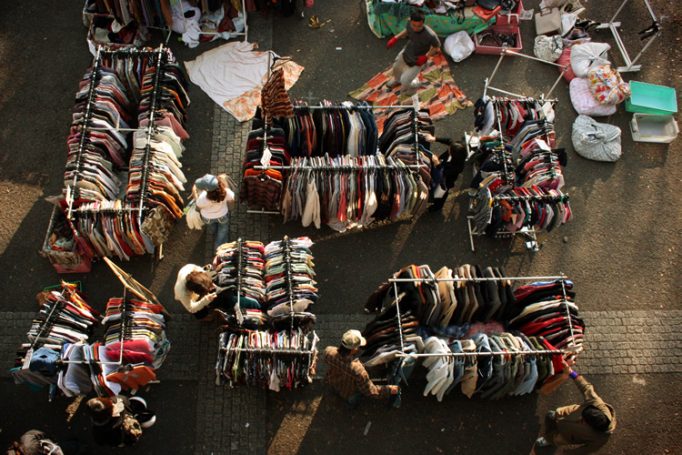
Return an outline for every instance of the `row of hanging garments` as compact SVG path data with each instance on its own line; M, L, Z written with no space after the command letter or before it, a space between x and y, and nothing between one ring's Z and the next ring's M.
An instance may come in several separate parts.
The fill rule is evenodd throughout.
M484 322L492 320L507 321L514 315L515 301L511 281L506 279L504 267L481 267L477 265L465 264L456 268L443 267L434 273L428 265L409 265L394 274L392 278L414 280L392 284L386 281L371 295L365 306L366 312L375 312L391 305L395 297L395 286L399 295L406 294L400 301L401 309L403 305L417 315L421 324L433 328L445 328L473 322Z
M138 210L134 207L124 204L119 200L114 200L82 204L75 212L75 228L86 242L80 243L87 251L88 256L95 257L115 256L123 260L127 260L136 255L141 255L154 252L154 246L148 235L144 233L139 224Z
M161 305L135 299L111 298L107 303L103 324L105 329L104 341L90 344L78 343L65 345L61 352L61 362L64 367L60 369L57 384L63 394L69 397L88 394L94 391L99 396L113 396L124 392L134 392L157 379L156 371L163 363L170 349L170 343L165 334L165 320Z
M76 180L79 191L75 193L73 225L87 241L81 246L89 256L115 256L126 261L136 255L151 253L169 237L174 221L182 217L184 202L179 192L184 190L185 178L180 160L185 148L181 141L189 137L184 126L189 99L187 95L187 81L169 49L154 50L145 48L120 51L101 51L94 66L99 68L94 77L101 80L110 73L114 79L121 81L113 90L106 90L118 100L125 98L129 111L126 118L111 125L105 132L125 138L125 166L128 170L127 186L123 186L125 180L114 174L115 180L108 180L101 168L96 168L99 185L107 187L107 193L101 197L86 198L80 187L92 188L88 172L94 168L87 162L82 163L80 169L67 163L67 175ZM91 98L83 109L87 110L99 102L100 90L98 84L95 91L96 97ZM88 134L100 134L98 125L90 120ZM119 128L137 129L131 139L129 133L119 132ZM107 164L113 172L119 170L119 162ZM152 107L154 107L153 125L149 125ZM66 210L68 202L64 201L61 207ZM69 173L72 167L77 173ZM104 70L105 76L98 76Z
M221 245L217 250L211 265L211 271L218 296L214 305L224 311L225 324L232 327L243 327L260 330L272 329L277 330L295 327L308 331L313 327L316 319L309 309L319 298L317 286L314 259L310 249L313 243L307 236L270 242L266 245L260 242L239 240ZM239 315L236 309L238 303Z
M180 140L188 137L184 127L189 98L187 94L187 82L178 65L172 61L173 57L168 51L156 57L162 59L158 67L151 66L146 69L141 86L141 99L138 109L138 121L141 128L151 128L154 134L144 130L136 132L134 139L135 151L131 159L126 200L132 203L155 205L165 207L169 215L175 219L181 218L184 202L179 192L184 190L185 177L180 169L181 165L179 159L185 149Z
M267 303L267 312L272 317L286 316L292 313L305 313L312 304L316 303L319 297L314 268L313 256L310 250L313 243L308 237L286 238L280 241L274 241L267 244L264 251L265 267L265 276Z
M354 228L367 226L376 220L388 220L395 221L406 216L420 216L426 209L429 192L428 184L417 170L409 167L399 160L378 154L373 156L325 158L296 158L292 160L282 205L282 211L285 222L300 218L304 227L314 224L318 229L324 224L339 232Z
M553 126L554 112L551 103L528 99L519 100L496 98L484 98L477 103L476 126L481 133L490 135L483 138L476 156L477 172L470 186L477 192L470 206L472 225L472 234L494 236L512 234L530 229L550 231L573 218L568 196L560 191L565 184L563 169L568 162L564 149L556 149L556 140ZM493 128L501 127L502 132L492 132Z
M504 194L493 196L489 188L481 188L478 193L478 199L475 211L472 216L472 232L478 234L485 234L493 237L501 233L514 233L526 228L550 232L556 227L569 222L573 216L569 200L569 196L558 190L552 190L546 191L538 187L525 188L521 187L515 187Z
M577 352L582 351L584 338L585 326L584 321L580 318L577 305L575 303L575 294L572 281L567 280L561 281L535 282L515 289L515 295L520 312L509 321L510 328L519 330L528 335L542 336L558 348L563 349L569 348Z
M445 354L441 357L427 357L422 365L429 370L426 376L428 382L423 392L423 396L434 395L440 401L454 390L459 390L469 398L476 396L482 399L499 399L509 396L519 396L529 394L538 389L550 378L561 371L561 353L533 353L533 351L552 351L557 350L542 337L528 336L521 333L515 334L505 332L490 334L479 332L469 339L452 340L436 337L426 338L424 353L433 354ZM459 356L450 354L468 354ZM491 355L489 353L504 353Z
M372 155L377 152L378 140L378 131L373 111L366 103L353 104L348 101L336 106L330 101L324 100L317 105L310 106L303 101L294 102L294 116L290 118L273 118L273 126L284 131L286 143L292 157L329 156L333 157L347 155L351 156Z
M387 118L383 125L383 130L379 138L379 151L387 156L390 156L394 148L400 145L406 145L411 146L414 154L415 148L421 142L421 136L427 133L435 136L435 127L431 118L426 110L415 111L413 108L394 110ZM429 146L425 142L423 146Z
M23 344L18 348L15 366L9 371L15 383L25 383L37 386L53 385L57 383L60 353L64 345L90 340L94 330L99 324L101 319L100 314L87 303L75 284L62 282L59 289L39 293L37 297L41 305L38 314L33 320L27 335L28 343Z
M283 166L288 166L290 161L289 149L286 145L286 138L283 130L279 128L266 129L261 120L254 119L253 125L254 129L248 135L246 153L243 164L243 176L240 193L240 199L248 204L250 209L280 212L283 187L286 174L284 170L276 168ZM255 169L256 166L271 166L275 169Z
M216 364L216 384L221 385L227 383L231 386L242 385L260 387L279 392L282 388L290 390L312 383L311 370L317 350L318 337L314 332L305 334L301 331L260 332L247 330L238 332L222 332L219 337L219 352Z
M129 133L121 132L118 128L128 128L135 125L135 105L131 102L123 85L111 70L100 66L98 69L91 67L80 82L72 117L72 124L67 141L68 152L64 175L65 194L68 187L72 198L89 201L113 199L118 196L121 181L117 173L127 166L130 154L129 141Z
M476 130L482 135L487 135L495 129L501 128L501 133L506 137L514 137L526 122L546 119L552 122L555 116L553 107L551 102L544 102L531 98L511 99L485 96L476 101L474 112Z
M232 308L237 302L237 296L240 309L260 309L264 307L266 299L265 276L265 263L264 256L265 248L262 242L254 241L237 241L219 245L212 263L212 268L215 273L213 281L219 290L216 306Z

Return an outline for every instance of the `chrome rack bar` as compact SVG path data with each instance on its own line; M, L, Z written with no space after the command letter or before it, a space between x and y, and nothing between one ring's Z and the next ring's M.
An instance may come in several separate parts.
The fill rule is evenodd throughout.
M562 282L568 278L563 274L556 276L539 276L513 277L487 277L465 278L392 278L388 279L388 282L398 283L401 282L472 282L497 281L503 281L507 280L512 281L552 281L561 280Z
M154 128L154 119L157 106L160 77L162 61L164 56L164 47L162 43L157 50L157 54L156 71L154 77L154 88L152 94L149 119L147 130L146 142L143 169L142 180L140 186L140 199L139 206L138 223L142 226L142 218L144 202L146 197L149 171L149 163L151 152L151 138Z
M75 193L77 190L76 186L82 163L81 162L86 140L86 129L92 115L92 107L96 85L99 73L101 61L101 45L98 46L92 71L90 77L90 82L88 92L88 96L85 113L83 119L83 128L79 142L78 153L76 159L76 168L73 179L72 186L72 193L67 190L68 200L67 218L71 220L74 200L76 196Z
M504 351L482 352L465 352L457 353L453 352L443 353L417 353L413 354L407 353L402 353L396 354L397 357L404 358L435 357L475 357L503 355L519 356L532 355L547 355L570 354L575 354L575 351L569 350L558 350L542 350L520 351Z

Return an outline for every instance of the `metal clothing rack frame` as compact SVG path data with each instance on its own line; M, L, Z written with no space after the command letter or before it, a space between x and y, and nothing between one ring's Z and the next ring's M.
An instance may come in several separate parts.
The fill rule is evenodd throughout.
M507 95L519 98L525 98L525 96L491 86L492 82L504 58L507 54L532 60L557 67L561 69L561 71L558 77L553 84L547 94L541 94L540 98L544 100L545 96L549 97L552 93L565 73L568 69L568 65L564 66L556 63L540 59L536 57L521 53L505 48L503 48L497 63L489 77L484 80L484 87L483 96L487 95L488 90L490 90Z
M88 125L92 116L92 107L94 100L95 88L98 80L101 61L101 46L98 46L92 71L90 75L90 80L85 113L80 125L82 125L78 151L76 159L76 167L71 188L67 184L66 191L68 208L67 209L67 219L71 220L74 200L77 189L76 187L82 164L82 155L85 147Z
M554 104L559 101L556 99L546 99L543 95L538 99L497 89L493 87L489 86L489 80L485 79L484 97L487 96L487 88L515 97L511 99L507 98L490 97L496 118L499 138L504 148L505 139L501 124L501 116L496 102L517 101L536 101L541 103L546 102ZM537 232L534 228L528 227L523 227L517 231L498 231L494 238L511 238L518 234L522 235L526 238L525 245L526 249L533 252L538 252L540 248L537 237ZM492 200L535 200L550 201L562 199L567 201L569 196L563 193L561 197L555 196L512 196L498 195L492 196ZM484 234L474 234L472 227L472 221L475 216L467 215L467 224L471 250L475 253L474 235L479 236ZM503 159L504 171L503 170L505 180L509 181L509 173L507 167L506 159ZM503 52L490 78L492 80L502 60ZM540 60L536 58L504 49L502 49L516 55L526 57L535 60ZM471 209L473 200L478 196L471 196L469 207ZM557 82L561 77L566 68L564 68ZM556 85L556 82L550 91L550 94ZM542 60L543 62L553 64L553 63ZM505 150L503 147L502 151L504 154ZM466 139L468 144L469 138ZM549 197L554 199L547 199Z
M154 119L157 107L160 79L162 67L162 62L165 56L164 45L161 43L156 51L157 56L156 67L154 78L154 87L152 93L148 126L147 128L145 152L143 160L142 176L142 180L140 184L140 197L138 219L138 223L142 225L142 218L144 202L147 194L147 190L149 169L149 163L151 152L151 137L154 130Z
M619 15L626 5L629 0L624 0L609 22L603 23L596 27L597 30L609 29L612 33L618 47L625 62L625 66L618 67L618 72L638 72L641 68L641 64L637 64L641 56L662 33L659 21L648 0L643 0L646 7L653 21L652 25L650 28L654 33L648 37L648 40L634 59L631 59L618 30L621 25L621 22L616 21Z
M401 350L396 356L400 358L447 357L476 357L498 355L554 355L558 354L567 355L575 355L578 351L574 349L536 350L513 352L498 351L486 353L473 352L469 353L456 353L452 352L446 353L405 353L404 338L403 339L398 284L399 283L404 283L427 282L431 283L446 282L476 282L499 281L560 281L562 286L563 303L566 313L572 341L574 337L573 322L568 305L568 299L565 286L565 282L568 278L563 273L557 276L500 277L453 278L391 278L387 281L393 284L394 296L394 302L396 309L398 328Z

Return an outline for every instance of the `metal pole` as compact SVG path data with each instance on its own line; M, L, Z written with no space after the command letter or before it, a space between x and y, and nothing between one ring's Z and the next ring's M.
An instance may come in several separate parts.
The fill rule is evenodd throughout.
M557 276L538 276L516 277L488 277L466 278L389 278L387 282L399 283L408 282L465 282L496 281L503 281L507 280L514 281L542 281L565 280L567 276L563 275Z
M402 324L400 308L398 293L397 282L393 281L394 293L394 301L396 308L397 317L398 325L398 330L401 349L401 353L404 353L405 350L402 329Z

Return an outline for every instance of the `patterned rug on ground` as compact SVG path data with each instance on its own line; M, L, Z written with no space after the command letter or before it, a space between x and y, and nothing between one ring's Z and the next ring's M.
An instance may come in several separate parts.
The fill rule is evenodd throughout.
M455 82L445 57L442 52L429 59L417 77L417 81L425 84L416 91L420 109L428 109L430 115L433 120L438 120L453 114L458 110L473 106L473 104ZM412 105L412 95L402 95L400 85L391 89L386 84L392 80L392 65L382 72L379 73L358 89L349 93L350 97L376 105ZM376 118L379 131L383 131L383 124L390 112L383 110L376 110Z

